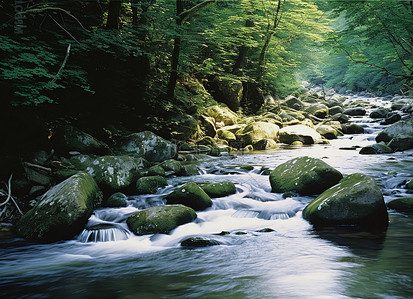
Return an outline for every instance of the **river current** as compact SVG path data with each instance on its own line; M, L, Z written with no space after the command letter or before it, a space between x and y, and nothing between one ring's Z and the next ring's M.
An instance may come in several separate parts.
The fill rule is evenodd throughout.
M263 169L271 169L288 160L300 156L309 156L321 159L346 175L359 172L373 176L381 188L386 202L405 195L401 185L413 176L413 150L383 155L359 155L357 146L364 146L375 143L374 138L384 127L369 118L368 114L362 117L353 117L352 121L365 127L365 134L344 136L330 141L330 145L317 145L298 147L280 145L276 150L224 156L198 162L203 174L191 177L168 178L168 186L151 195L130 196L126 208L107 208L96 210L89 220L89 226L100 224L104 229L86 230L72 240L48 244L35 244L16 238L0 240L0 297L5 298L262 298L413 298L413 216L389 210L390 223L386 233L378 234L335 229L316 231L302 216L302 210L314 197L303 196L283 198L282 194L272 193L268 175L262 174ZM186 181L205 182L233 181L236 185L236 194L213 200L213 207L199 213L196 221L180 226L167 235L134 236L128 229L125 221L130 214L150 206L163 204L162 197ZM191 236L203 236L219 241L222 245L191 249L181 248L180 241ZM347 101L364 100L379 106L390 107L390 102L380 98L353 98ZM251 165L253 170L240 169L239 165ZM274 231L263 232L266 227ZM225 231L231 234L218 234Z

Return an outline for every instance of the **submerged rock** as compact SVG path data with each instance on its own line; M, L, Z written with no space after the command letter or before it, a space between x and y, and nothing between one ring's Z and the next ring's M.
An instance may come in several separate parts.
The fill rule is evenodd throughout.
M347 225L353 225L370 229L382 229L387 227L388 223L388 216L386 206L380 189L373 178L367 175L356 173L347 176L341 180L338 184L327 190L310 203L303 211L303 217L316 226Z
M211 246L220 245L222 244L218 241L213 239L211 239L204 237L191 237L184 240L180 243L182 247L206 247Z
M292 191L296 192L302 195L306 195L319 194L339 182L343 177L341 173L321 160L309 157L299 157L288 161L276 167L270 174L270 181L272 189L272 192L281 193Z
M86 173L80 172L48 190L32 209L22 216L17 225L17 231L19 235L27 239L43 242L52 242L65 239L68 239L81 232L92 212L94 208L100 205L102 199L102 195L92 176Z
M390 147L382 143L378 143L376 144L370 145L362 148L359 153L360 154L381 154L392 153L393 151Z
M127 224L130 230L136 235L155 234L159 233L164 234L168 234L172 230L180 225L191 222L197 218L196 212L192 209L183 205L170 205L166 206L161 206L151 207L138 212L130 216L127 220Z
M279 132L279 139L281 143L291 144L296 141L300 141L304 144L314 144L322 142L323 138L316 130L308 126L302 125L293 125L282 128Z
M115 145L114 150L117 154L122 155L126 155L138 157L143 157L149 161L158 162L166 160L175 157L177 153L177 148L176 144L174 144L164 139L149 131L145 131L143 132L131 134L120 139Z
M190 207L197 211L204 210L212 206L212 202L210 198L206 192L194 182L189 182L175 190L170 194L166 198L167 204L182 204L186 206Z
M167 182L165 178L161 176L149 176L147 177L142 177L137 180L136 187L137 194L152 194L156 193L158 189L162 187L167 186Z
M203 185L202 188L206 193L209 196L213 198L223 197L227 196L231 194L235 194L236 193L236 189L234 183L230 182L221 182L219 183L211 183Z
M391 209L401 212L406 212L413 213L413 198L399 198L394 200L393 200L388 203L388 207Z

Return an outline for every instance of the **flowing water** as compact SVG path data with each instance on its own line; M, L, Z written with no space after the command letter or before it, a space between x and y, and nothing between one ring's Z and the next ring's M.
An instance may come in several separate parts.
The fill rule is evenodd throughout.
M317 145L300 147L282 146L276 150L215 158L200 162L202 174L196 176L171 178L168 186L151 195L129 196L128 207L97 209L90 219L87 227L76 239L50 244L34 244L18 239L4 239L0 241L0 297L5 298L15 297L26 298L64 297L87 298L413 298L413 216L390 211L390 223L387 232L382 234L339 230L315 231L309 223L302 218L302 209L315 197L287 197L271 192L268 176L261 173L264 168L272 169L281 163L298 156L309 156L322 159L345 174L360 172L372 175L381 187L386 201L405 195L402 186L413 174L413 151L384 155L359 155L355 147L374 143L374 138L383 127L366 116L351 119L365 127L366 134L348 135L332 141L330 145ZM133 236L125 223L127 216L147 207L164 204L163 197L185 181L210 182L233 181L236 185L236 194L213 200L212 208L198 213L198 220L178 227L168 235ZM203 236L219 241L222 245L191 249L181 248L180 241L191 236ZM378 98L365 99L387 107L390 103ZM255 167L249 171L238 168L246 164ZM268 227L274 230L269 232L259 231ZM219 235L223 230L231 233Z

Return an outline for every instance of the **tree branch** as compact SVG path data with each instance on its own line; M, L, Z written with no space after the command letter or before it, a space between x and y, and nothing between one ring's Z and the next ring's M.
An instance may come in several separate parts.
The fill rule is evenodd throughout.
M204 7L217 1L215 0L206 0L196 5L191 8L184 11L178 15L178 22L181 24L188 18Z

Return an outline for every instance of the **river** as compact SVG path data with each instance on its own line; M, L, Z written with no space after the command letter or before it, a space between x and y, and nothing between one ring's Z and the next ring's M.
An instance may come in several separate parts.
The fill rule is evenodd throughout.
M107 223L116 227L98 231L85 231L75 239L51 244L35 244L16 238L0 240L0 297L5 298L270 298L413 298L413 216L389 210L390 222L387 232L382 234L336 230L315 231L312 226L302 218L302 210L314 197L287 197L271 192L268 175L260 174L263 168L272 169L281 163L298 156L309 156L321 159L345 174L360 172L373 176L381 187L386 202L405 194L400 185L411 177L413 172L413 150L383 155L358 155L358 149L348 150L354 146L363 146L374 143L374 138L383 127L366 116L352 117L352 121L365 126L365 134L344 136L332 141L330 145L318 145L298 147L280 145L276 150L224 156L199 162L203 173L197 176L170 178L167 186L154 195L130 196L126 208L108 208L96 210L89 223ZM233 181L236 185L238 193L214 200L212 208L198 213L198 219L194 222L180 226L168 235L135 236L130 233L125 222L127 216L145 207L162 204L162 195L170 192L180 184L187 181L206 182ZM189 236L204 236L219 241L223 245L192 249L182 248L179 242ZM381 98L353 97L347 101L362 100L381 106L389 106L390 102ZM249 171L240 169L239 165L251 165L254 169ZM263 228L270 228L275 231L260 232ZM84 242L92 238L100 242ZM219 235L223 230L231 233Z

